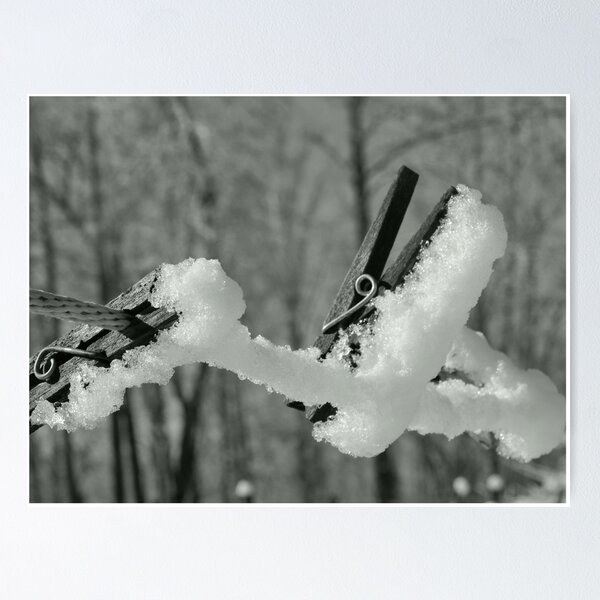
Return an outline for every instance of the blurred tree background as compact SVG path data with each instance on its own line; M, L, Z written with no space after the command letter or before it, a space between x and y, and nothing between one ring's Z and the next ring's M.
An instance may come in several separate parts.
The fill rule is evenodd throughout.
M219 259L227 273L242 285L248 308L243 320L252 333L295 348L310 346L365 233L399 167L404 163L421 175L392 259L450 185L462 182L477 189L503 212L510 242L469 322L521 367L542 369L565 394L566 378L566 100L560 97L131 97L33 97L30 101L30 286L104 303L161 263L202 256ZM45 427L30 437L30 498L32 502L562 502L565 497L565 447L526 465L502 459L466 434L455 439L406 433L377 459L354 459L312 439L310 426L301 413L285 407L283 399L229 373L201 365L179 368L169 386L129 390L124 406L95 431L58 432ZM57 320L31 317L30 340L32 354L72 327Z

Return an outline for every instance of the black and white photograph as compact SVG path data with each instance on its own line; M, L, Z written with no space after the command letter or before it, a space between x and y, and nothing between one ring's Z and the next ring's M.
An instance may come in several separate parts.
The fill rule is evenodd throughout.
M0 597L18 600L554 600L599 598L600 404L597 397L600 280L598 267L600 119L600 19L592 0L518 2L351 0L320 2L164 0L104 2L8 0L0 5L0 176L3 214L0 220L1 424ZM28 361L29 401L25 401L24 361Z
M568 501L567 354L567 95L366 96L65 96L29 97L30 422L29 499L31 503L254 503L563 504Z

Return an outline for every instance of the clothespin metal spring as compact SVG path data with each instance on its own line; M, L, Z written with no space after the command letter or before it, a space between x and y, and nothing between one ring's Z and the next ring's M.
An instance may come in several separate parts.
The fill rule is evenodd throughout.
M364 296L365 297L349 309L331 321L325 324L322 329L322 334L327 335L333 333L338 329L340 324L348 319L351 315L355 313L371 301L373 297L377 294L378 288L377 280L369 274L363 273L355 281L354 288L359 295ZM369 285L368 290L363 287L366 281Z
M49 380L55 371L57 366L55 358L48 355L59 353L91 359L107 364L110 362L104 353L96 353L78 349L58 346L48 346L39 352L34 363L34 375L41 381L45 381Z

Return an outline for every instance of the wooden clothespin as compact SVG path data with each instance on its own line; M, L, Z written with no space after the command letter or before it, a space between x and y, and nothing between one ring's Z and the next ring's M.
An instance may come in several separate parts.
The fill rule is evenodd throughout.
M150 342L159 331L173 324L178 318L177 314L162 308L154 308L147 299L158 276L159 270L155 269L127 290L104 306L53 295L34 290L30 297L32 312L69 320L76 320L88 323L70 331L29 360L30 416L38 401L43 400L56 404L67 401L69 390L69 379L79 364L86 360L95 361L95 364L108 364L113 360L121 358L127 350ZM30 425L30 433L38 429L41 425Z
M71 331L30 359L30 415L40 399L54 404L66 402L69 391L69 378L83 360L92 360L102 364L110 364L111 360L120 359L127 350L150 342L159 331L173 324L178 318L177 314L162 308L153 308L147 299L158 276L158 270L154 270L104 307L87 303L80 303L84 308L81 312L99 310L105 314L100 322L91 318L85 319L97 325L83 325ZM422 247L431 237L445 214L447 202L457 191L451 186L391 266L383 271L416 186L418 175L407 167L401 167L346 276L325 321L323 331L313 345L320 349L322 359L329 353L341 331L353 323L374 318L374 310L369 301L384 289L392 290L401 285L414 266ZM306 415L312 422L323 421L336 412L333 406L327 404L306 410ZM291 401L287 405L300 410L306 409L301 403ZM30 433L38 429L40 425L30 425ZM42 305L45 299L40 296L37 301ZM69 318L63 314L60 318Z
M416 263L422 247L428 243L446 213L447 203L452 196L458 193L454 186L448 189L418 230L403 249L393 264L384 273L383 271L416 186L419 175L404 165L400 170L350 267L326 318L322 332L312 345L320 349L322 359L330 352L341 331L353 323L374 318L375 311L369 300L384 290L393 290L402 285ZM312 422L324 421L336 413L336 408L329 404L306 409L306 416ZM287 405L298 410L305 410L304 404L291 401Z

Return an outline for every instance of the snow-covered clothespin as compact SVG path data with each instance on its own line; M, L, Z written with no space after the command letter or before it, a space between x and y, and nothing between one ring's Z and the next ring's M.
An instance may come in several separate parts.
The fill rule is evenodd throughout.
M399 171L396 179L390 188L375 219L372 223L327 315L322 332L312 345L319 349L323 358L330 352L341 331L352 324L372 318L375 312L370 300L383 290L393 290L402 284L417 262L421 248L427 245L445 214L448 201L458 191L453 187L449 188L391 266L384 273L384 268L411 200L419 175L404 165ZM337 411L333 406L327 404L317 407L312 407L306 410L306 417L313 422L325 421ZM302 404L291 401L288 405L299 410L306 409Z
M83 361L92 361L96 364L107 364L116 359L120 359L127 350L149 343L159 331L173 324L178 318L177 314L162 308L155 308L150 304L148 297L158 276L156 268L127 290L111 301L105 307L41 292L30 294L30 310L34 313L88 323L70 331L37 354L31 357L29 363L30 415L39 400L45 400L57 406L68 400L69 378ZM41 426L30 425L30 434Z

